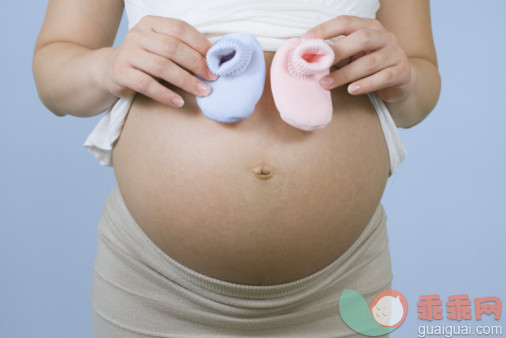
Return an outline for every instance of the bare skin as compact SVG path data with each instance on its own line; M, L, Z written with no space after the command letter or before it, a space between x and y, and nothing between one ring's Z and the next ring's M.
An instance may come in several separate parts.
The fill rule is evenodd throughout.
M203 274L236 283L261 285L285 283L314 273L340 256L357 238L369 221L381 198L388 178L389 160L387 147L377 114L367 96L349 92L348 85L358 81L362 89L375 90L387 103L398 126L408 128L422 121L435 105L439 94L439 78L428 18L428 2L419 0L406 1L384 0L378 18L388 18L388 23L355 17L347 22L340 18L313 28L315 36L325 38L361 31L362 38L334 45L337 58L334 70L332 93L334 113L331 123L321 131L308 133L289 126L281 120L273 102L268 76L263 95L251 118L231 125L219 124L204 117L196 105L195 96L207 95L194 73L210 79L204 56L210 44L205 37L188 24L169 18L147 17L131 30L120 47L111 47L120 17L123 2L118 0L97 2L52 0L36 46L34 58L34 75L42 102L57 115L93 116L100 113L120 96L129 96L137 93L113 152L114 168L119 188L134 219L153 242L174 259ZM374 54L377 61L395 57L395 63L368 63L367 71L355 64ZM265 52L268 70L274 53ZM411 29L403 27L404 20L409 20ZM386 69L387 77L375 76ZM360 42L369 35L369 45Z
M386 144L377 115L367 97L352 97L342 88L333 92L334 115L329 125L317 133L306 133L283 122L275 108L268 77L264 93L254 112L248 119L232 125L224 125L209 120L202 115L193 96L171 86L186 102L182 109L169 108L139 94L135 98L118 141L113 151L113 160L117 182L126 204L135 220L153 242L171 257L194 270L213 277L242 284L277 284L301 278L319 270L342 254L359 235L370 219L382 196L388 176L389 160ZM265 52L266 63L269 68L273 53Z

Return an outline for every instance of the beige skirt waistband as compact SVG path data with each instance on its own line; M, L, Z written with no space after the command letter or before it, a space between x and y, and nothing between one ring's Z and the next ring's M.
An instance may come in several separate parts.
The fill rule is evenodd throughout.
M344 254L324 268L306 277L289 283L274 285L252 285L238 284L210 277L188 268L168 256L151 241L134 220L124 202L117 184L105 200L103 212L97 227L98 238L97 251L92 281L91 300L94 313L93 326L94 337L110 337L111 333L121 331L122 337L156 336L161 337L192 335L275 335L287 335L321 337L342 337L356 334L340 319L338 305L340 292L345 288L357 291L370 303L378 293L391 288L392 274L386 227L387 216L380 202L372 218L359 237Z

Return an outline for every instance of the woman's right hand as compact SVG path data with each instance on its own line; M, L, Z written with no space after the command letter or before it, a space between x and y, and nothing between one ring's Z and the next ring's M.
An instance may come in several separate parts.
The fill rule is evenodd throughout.
M148 15L144 17L129 31L121 45L111 48L110 56L104 64L104 67L98 76L108 91L119 97L130 97L137 91L159 102L175 107L181 107L184 103L181 96L161 84L156 78L164 80L197 96L207 96L210 92L210 87L188 71L190 71L204 79L212 81L218 78L208 68L205 56L208 50L212 45L208 39L192 26L181 20L165 17Z

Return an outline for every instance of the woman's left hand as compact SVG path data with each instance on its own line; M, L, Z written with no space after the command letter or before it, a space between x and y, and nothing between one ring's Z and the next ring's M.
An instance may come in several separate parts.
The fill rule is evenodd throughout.
M301 36L303 40L313 38L317 38L325 40L345 34L344 38L331 45L336 56L333 64L342 67L321 78L320 85L326 89L332 89L345 84L351 83L348 87L348 93L357 95L375 91L382 100L389 102L396 102L406 98L414 87L415 73L406 54L399 44L395 35L384 28L379 20L354 16L342 15L318 25Z

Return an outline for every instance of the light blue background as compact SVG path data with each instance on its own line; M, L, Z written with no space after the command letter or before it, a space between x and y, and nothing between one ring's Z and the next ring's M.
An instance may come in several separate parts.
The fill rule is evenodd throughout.
M427 324L417 319L416 303L421 295L438 293L445 303L449 295L465 293L470 297L499 296L505 302L506 223L503 212L506 206L505 112L506 80L505 64L506 2L499 0L483 3L467 0L431 1L434 36L443 83L439 104L429 117L413 128L399 131L408 151L408 157L388 183L383 201L388 217L388 230L394 275L393 287L407 295L409 307L406 321L391 337L416 337L418 325ZM90 290L92 269L96 253L96 226L102 211L103 201L116 183L112 168L103 166L81 145L102 115L91 118L57 117L47 110L38 99L31 70L33 47L45 13L47 1L14 2L4 1L0 23L1 63L0 98L3 106L0 116L0 337L90 337ZM120 42L128 30L124 17L116 43ZM477 324L473 309L473 320L465 323ZM504 312L500 323L506 328Z

